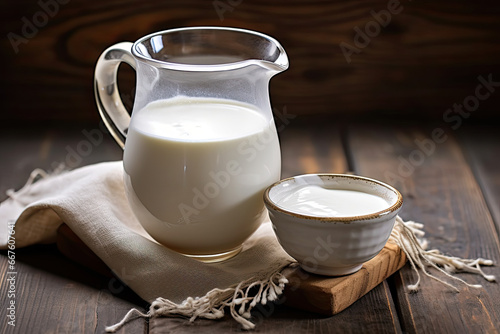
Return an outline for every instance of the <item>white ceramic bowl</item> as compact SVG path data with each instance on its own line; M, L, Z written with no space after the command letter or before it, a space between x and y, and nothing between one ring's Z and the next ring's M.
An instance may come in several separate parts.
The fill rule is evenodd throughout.
M359 270L365 262L376 256L382 249L388 240L394 224L396 216L401 208L403 201L401 194L393 187L377 180L359 176L339 174L306 174L282 180L268 187L264 194L264 201L268 209L275 233L283 249L291 256L296 259L304 270L312 273L331 276L345 275L353 273ZM379 196L387 202L387 206L380 211L342 217L316 216L293 212L294 209L278 204L291 194L308 185L316 185L329 189L352 190Z

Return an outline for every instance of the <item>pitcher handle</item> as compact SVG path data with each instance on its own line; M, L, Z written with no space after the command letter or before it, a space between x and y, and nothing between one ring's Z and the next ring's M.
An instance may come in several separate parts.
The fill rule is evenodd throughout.
M118 90L117 79L117 73L119 65L124 62L131 66L135 71L137 62L131 52L133 43L129 42L121 42L110 47L103 52L99 58L96 65L94 81L94 90L97 106L102 119L111 134L120 146L124 148L126 136L130 122L130 116L123 104Z

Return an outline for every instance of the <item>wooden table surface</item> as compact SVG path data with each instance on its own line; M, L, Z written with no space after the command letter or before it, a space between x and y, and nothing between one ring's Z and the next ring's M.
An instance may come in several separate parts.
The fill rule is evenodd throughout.
M280 126L283 168L282 177L311 172L349 172L379 179L392 184L402 192L405 202L400 216L425 223L424 229L431 246L451 255L467 258L489 258L498 265L483 270L500 278L500 243L500 150L499 127L492 124L468 124L452 127L447 123L422 124L408 123L338 124L329 120L318 120L314 123L297 117ZM408 264L340 314L330 317L296 310L278 303L257 308L253 314L259 333L500 333L500 285L471 274L457 275L470 283L483 284L483 289L468 288L458 283L459 294L424 276L419 293L409 293L405 285L416 282L416 276ZM135 293L115 279L103 276L65 258L53 244L16 249L16 327L9 326L7 316L7 252L1 251L0 259L0 333L103 333L105 326L117 323L132 306L146 311L147 306ZM122 151L106 133L101 142L90 142L88 133L104 133L96 124L70 126L44 126L26 129L4 126L0 134L0 199L4 201L6 189L22 187L33 168L51 169L61 161L73 168L102 161L121 159ZM199 320L192 324L181 318L137 319L126 325L119 333L223 333L240 331L240 325L228 317L220 321Z

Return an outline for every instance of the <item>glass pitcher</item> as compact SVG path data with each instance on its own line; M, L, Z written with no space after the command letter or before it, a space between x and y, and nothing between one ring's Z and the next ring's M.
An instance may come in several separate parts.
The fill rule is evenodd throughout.
M123 161L125 191L132 210L143 227L155 240L173 250L206 262L214 262L227 259L239 253L242 244L259 226L267 216L262 197L265 188L280 179L281 164L279 144L271 109L268 88L271 77L288 68L288 58L283 48L275 39L257 32L233 28L209 27L196 27L168 30L148 35L133 43L125 42L114 45L103 52L96 65L95 76L96 101L101 117L115 139L124 149ZM120 98L116 81L117 70L122 61L136 69L136 94L131 118L127 112Z

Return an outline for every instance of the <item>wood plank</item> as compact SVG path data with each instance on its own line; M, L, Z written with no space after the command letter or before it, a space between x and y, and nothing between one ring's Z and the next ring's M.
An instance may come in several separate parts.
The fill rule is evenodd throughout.
M258 306L252 313L252 320L256 325L255 333L296 333L300 334L317 333L401 333L398 320L386 280L385 280L381 285L345 310L334 316L328 316L306 312L278 303L269 303L263 306ZM241 326L227 316L221 321L214 321L199 319L192 323L185 319L173 318L158 318L150 320L150 334L156 334L168 332L185 333L229 333L241 330Z
M360 1L297 0L292 2L285 0L217 1L188 0L184 1L138 0L111 1L64 0L47 20L43 20L44 11L37 0L5 1L0 12L1 27L0 60L4 66L0 115L2 120L97 120L98 116L94 102L92 81L95 63L102 51L112 44L126 40L133 41L152 32L177 27L203 25L232 26L257 30L274 36L283 44L289 55L291 68L271 81L272 99L275 106L293 105L299 115L333 114L340 118L378 117L382 114L396 116L441 117L441 112L449 108L450 101L462 101L477 84L477 75L493 73L495 81L500 70L498 22L500 17L500 4L492 0L482 2L480 6L472 2L440 1L402 1L397 14L391 15L389 24L378 31L376 25L369 39L355 44L356 28L366 31L367 24L376 24L373 14L388 9L388 0ZM484 119L495 114L500 95L482 102L482 113L476 117ZM122 93L130 98L133 93L133 73L123 76ZM349 64L340 47L341 42L355 47ZM34 32L25 27L34 22L34 17L39 20ZM214 6L214 2L226 7L221 16ZM17 35L16 42L11 42L7 36L11 33Z
M51 333L61 332L65 333L76 332L103 333L105 326L116 323L132 307L137 307L144 311L144 302L132 291L115 279L98 275L70 261L59 253L54 245L48 246L36 246L15 250L16 293L13 299L8 296L7 282L8 264L6 251L0 252L0 299L2 306L14 299L17 306L15 328L8 325L6 321L0 322L0 333L28 333L33 331ZM97 125L83 125L57 128L48 131L43 128L31 129L3 129L0 133L0 156L4 157L0 162L0 171L2 200L5 199L5 190L10 188L19 189L25 182L32 170L36 168L50 169L62 162L73 168L100 161L118 159L121 155L121 150L109 137L102 135L102 141L91 143L85 133L97 133L93 130ZM147 331L147 323L143 320L136 320L119 333L139 333ZM6 307L1 307L0 316L6 319Z
M299 117L291 121L288 127L279 132L282 157L282 179L296 175L307 173L316 173L320 172L329 173L346 173L349 169L341 137L341 129L338 125L327 122L321 126L319 122L304 118Z
M401 214L404 219L411 219L424 223L426 236L430 243L430 247L439 249L446 254L467 258L488 258L498 264L500 259L500 248L498 235L478 184L457 142L450 131L446 132L446 140L440 140L441 144L425 140L432 137L433 128L427 127L420 128L402 125L395 127L380 125L353 127L349 134L349 145L352 152L355 169L357 173L389 182L400 189L405 201ZM405 286L416 281L415 275L407 265L395 277L395 291L403 332L454 332L458 333L497 332L500 327L500 285L485 281L482 277L468 274L457 274L471 284L483 284L483 289L468 288L457 282L460 293L456 293L439 283L423 276L419 293L410 294ZM488 273L498 275L498 267L484 269ZM405 170L404 159L411 164ZM422 142L428 143L425 150ZM438 127L446 131L446 127Z
M406 257L402 250L396 245L388 242L377 256L363 264L363 267L356 273L349 275L337 277L327 277L310 274L297 267L287 272L286 276L290 282L286 288L284 294L285 304L301 309L327 315L334 315L344 310L405 265L406 261Z
M5 333L29 333L34 331L42 333L77 333L102 333L105 327L116 322L132 307L141 307L141 302L134 293L117 281L99 276L63 257L54 246L36 246L23 249L15 249L16 259L15 267L16 271L15 295L12 299L8 297L7 280L8 267L6 252L2 251L0 257L0 299L3 306L0 312L2 319L6 319L6 306L11 300L15 300L16 310L16 316L15 327L8 325L7 321L0 322L0 332ZM134 321L119 333L140 333L145 331L146 325L145 321Z
M57 168L62 164L68 169L72 169L90 164L121 159L123 153L121 148L115 143L101 123L62 124L49 126L42 124L36 127L32 125L27 128L11 128L4 127L0 133L0 154L3 158L0 164L0 197L2 201L6 198L5 191L10 188L17 189L23 186L32 171L37 167L49 172Z
M497 172L500 170L500 142L498 139L498 125L491 125L479 127L478 126L468 127L460 133L460 142L466 150L466 155L483 193L487 204L497 227L497 231L500 231L500 173Z

